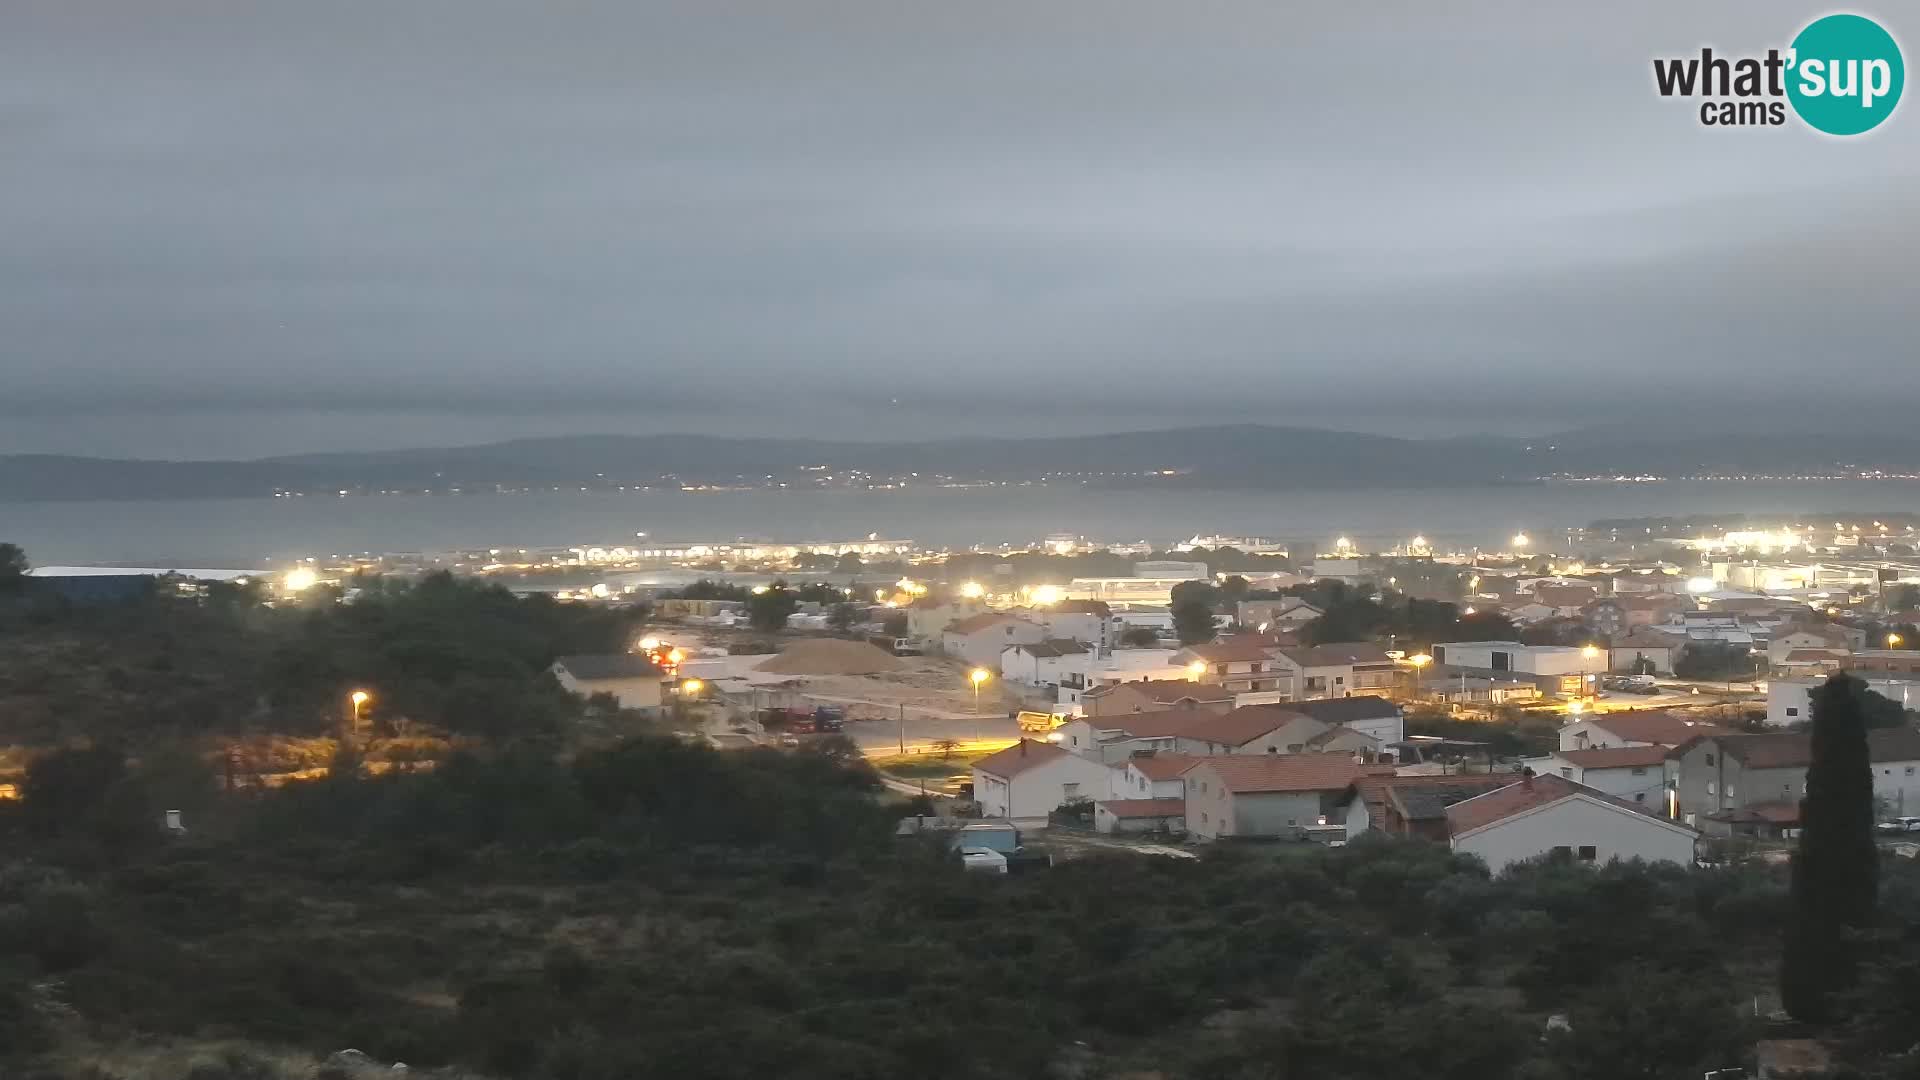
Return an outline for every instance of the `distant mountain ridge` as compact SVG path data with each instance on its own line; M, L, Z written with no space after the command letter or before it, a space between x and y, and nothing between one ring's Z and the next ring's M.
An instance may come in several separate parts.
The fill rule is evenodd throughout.
M242 461L156 461L49 455L0 455L0 500L153 499L266 496L291 493L764 485L799 487L892 482L1078 481L1105 487L1273 490L1340 487L1389 488L1524 483L1557 476L1638 475L1831 475L1871 470L1920 475L1920 439L1904 435L1648 434L1613 436L1602 428L1538 438L1479 437L1416 439L1294 427L1227 425L1077 436L882 442L664 434L628 436L592 435L521 439L479 446L307 454Z

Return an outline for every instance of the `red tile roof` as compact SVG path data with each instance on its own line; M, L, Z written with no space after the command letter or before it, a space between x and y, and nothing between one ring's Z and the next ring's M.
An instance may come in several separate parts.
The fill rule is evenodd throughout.
M974 762L973 769L1004 779L1010 779L1026 771L1071 755L1069 751L1053 743L1023 739L1014 745Z
M957 620L947 625L945 632L949 633L970 634L1003 622L1023 623L1028 621L1005 613L985 612Z
M1181 651L1211 663L1222 663L1270 660L1272 646L1260 635L1243 635L1230 637L1214 642L1189 646Z
M1519 814L1576 795L1582 795L1653 818L1649 807L1628 802L1558 776L1545 774L1522 779L1497 789L1447 807L1446 814L1450 835L1457 837Z
M1726 729L1662 711L1630 711L1597 715L1586 718L1586 722L1624 741L1676 746L1696 736L1730 734Z
M1748 768L1758 769L1807 767L1811 762L1811 734L1807 732L1768 732L1764 733L1718 735L1714 740L1725 754L1739 760ZM1909 727L1870 730L1867 734L1870 762L1920 761L1920 731ZM1686 748L1676 748L1670 756L1676 756Z
M1185 800L1180 798L1156 798L1152 799L1121 799L1100 801L1096 805L1118 818L1158 818L1183 816L1185 812Z
M1669 751L1668 747L1658 745L1646 746L1564 751L1556 751L1553 756L1583 768L1596 769L1631 767L1645 767L1662 765Z
M1282 654L1299 666L1308 668L1368 664L1390 663L1391 659L1379 644L1371 642L1346 642L1325 644L1308 647L1281 650Z
M1062 600L1046 609L1051 612L1072 614L1077 613L1095 614L1105 617L1111 614L1110 607L1106 602L1097 600Z
M1203 720L1216 718L1219 714L1204 710L1189 708L1177 708L1083 717L1094 731L1120 731L1137 738L1154 738L1181 735Z
M1426 775L1367 775L1354 780L1349 790L1349 796L1363 800L1368 807L1370 819L1376 825L1383 820L1388 792L1395 789L1434 790L1473 788L1488 790L1508 784L1514 777L1510 774L1455 774L1446 776Z
M1150 752L1133 755L1126 763L1151 781L1158 782L1176 779L1205 758L1198 755L1175 753L1157 753Z
M1132 687L1151 699L1162 702L1170 702L1190 698L1198 702L1214 702L1233 699L1236 694L1219 685L1175 680L1153 680L1134 683L1121 684Z
M1341 791L1360 777L1368 775L1391 775L1393 766L1357 765L1347 753L1309 754L1282 755L1222 755L1204 760L1188 772L1190 778L1211 770L1225 789L1238 794L1282 792Z
M1295 721L1305 721L1314 735L1326 729L1326 725L1297 713L1269 706L1248 706L1234 709L1230 712L1210 716L1184 733L1186 737L1231 747L1242 746Z

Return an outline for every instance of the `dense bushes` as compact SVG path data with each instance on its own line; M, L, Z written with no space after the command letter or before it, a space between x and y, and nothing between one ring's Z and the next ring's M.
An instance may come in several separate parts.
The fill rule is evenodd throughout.
M1152 1068L1192 1077L1582 1078L1689 1075L1739 1059L1747 994L1769 984L1783 885L1777 870L1528 864L1498 878L1436 845L1380 841L1276 859L1238 848L1187 860L1121 856L1065 862L1046 873L1002 878L963 874L932 844L895 838L868 771L842 754L725 753L644 738L562 759L528 749L455 756L431 773L322 780L225 799L190 839L142 844L114 865L79 860L23 806L0 819L16 861L0 878L0 1029L14 1058L31 1057L63 1023L48 1020L30 987L57 980L59 998L96 1031L263 1040L323 1051L349 1046L419 1065L456 1062L508 1077L1032 1077L1079 1055L1096 1071ZM1920 1005L1912 947L1901 945L1865 977L1881 995L1857 1023L1862 1048L1890 1051ZM1887 870L1889 897L1920 897L1920 875L1902 859ZM75 770L110 786L140 784L139 771ZM1567 1015L1571 1031L1546 1034L1546 1016Z

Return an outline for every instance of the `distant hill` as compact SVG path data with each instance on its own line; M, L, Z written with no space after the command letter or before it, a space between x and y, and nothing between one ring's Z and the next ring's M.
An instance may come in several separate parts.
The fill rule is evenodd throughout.
M1078 436L879 443L689 435L577 436L514 440L482 446L302 455L246 461L145 461L42 455L0 456L0 500L153 499L268 496L280 492L462 491L702 485L842 486L905 480L911 483L1051 480L1120 488L1192 488L1270 490L1346 487L1377 488L1523 483L1564 475L1826 475L1874 469L1911 474L1920 471L1920 439L1899 435L1822 436L1808 440L1789 434L1612 434L1598 429L1530 439L1484 437L1422 440L1291 427L1232 425Z

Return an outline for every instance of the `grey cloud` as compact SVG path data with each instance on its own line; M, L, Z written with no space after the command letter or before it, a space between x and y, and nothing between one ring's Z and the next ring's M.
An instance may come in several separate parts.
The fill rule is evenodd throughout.
M1873 382L1882 397L1920 390L1899 349L1913 337L1901 257L1919 237L1911 114L1869 139L1835 143L1795 129L1711 133L1650 89L1651 56L1776 45L1811 15L1797 4L1625 5L1588 13L1542 5L1338 5L1299 10L1253 0L937 4L828 2L512 3L443 0L232 3L32 0L11 6L0 55L0 450L262 454L567 431L687 428L942 435L1256 419L1386 430L1549 430L1706 397L1777 416L1803 408L1804 390L1758 379L1821 355L1822 370Z

